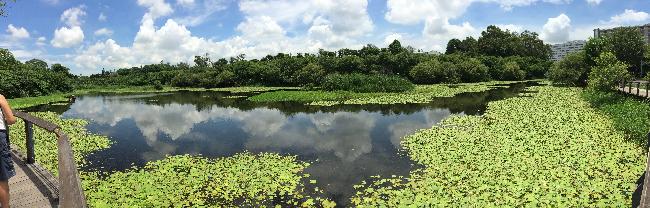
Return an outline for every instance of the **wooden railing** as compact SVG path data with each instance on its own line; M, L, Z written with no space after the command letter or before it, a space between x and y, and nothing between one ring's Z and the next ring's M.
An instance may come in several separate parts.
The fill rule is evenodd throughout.
M619 90L623 91L629 94L635 95L648 98L650 97L649 88L650 90L650 82L644 81L624 81L619 84ZM641 86L645 86L645 89L641 89ZM645 90L645 94L641 93L644 92L641 90ZM636 88L634 91L631 89Z
M27 157L25 162L32 165L35 161L33 130L33 124L55 134L57 137L58 157L59 189L59 207L68 208L74 208L85 207L87 206L81 183L74 158L69 138L57 125L42 119L23 112L14 112L15 116L22 119L25 123L26 141L26 153Z

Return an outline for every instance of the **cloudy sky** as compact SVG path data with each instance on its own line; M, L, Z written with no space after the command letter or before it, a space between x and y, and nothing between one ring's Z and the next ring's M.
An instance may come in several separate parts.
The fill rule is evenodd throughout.
M8 17L0 18L0 28L5 28L0 38L0 47L10 49L19 60L24 61L34 58L44 59L49 63L59 62L70 67L75 74L92 74L100 71L160 62L192 62L194 55L207 54L214 58L234 56L245 53L249 59L280 52L314 52L320 49L358 48L369 43L383 47L395 38L418 49L443 51L449 39L476 36L489 25L493 24L515 31L529 30L539 33L544 41L554 43L590 37L596 27L606 28L622 25L633 25L650 23L650 0L272 0L118 0L18 0L7 7Z

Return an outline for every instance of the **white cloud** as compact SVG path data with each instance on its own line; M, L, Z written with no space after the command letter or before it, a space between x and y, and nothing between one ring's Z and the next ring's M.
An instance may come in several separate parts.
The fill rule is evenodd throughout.
M195 2L194 0L176 0L177 4L178 4L185 7L190 7L194 6Z
M61 48L67 48L78 45L79 44L83 42L84 36L83 30L78 26L75 26L71 27L63 27L56 30L55 29L54 37L51 41L51 43L54 47Z
M36 45L40 46L44 46L47 45L46 40L46 38L42 36L38 38L37 39Z
M627 9L622 13L611 17L609 21L603 23L606 24L616 26L625 25L630 24L641 23L650 19L650 15L649 14L645 12L632 10L631 9Z
M29 32L23 27L20 27L18 28L11 24L9 24L7 30L6 30L9 34L10 38L14 39L15 40L29 38L30 36Z
M394 33L387 35L384 40L384 44L387 46L396 40L401 41L403 40L402 34Z
M53 5L57 4L61 1L59 0L42 0L43 2Z
M98 16L98 20L101 21L106 21L107 19L107 17L103 12L99 14L101 15Z
M276 22L289 28L293 28L297 26L306 26L309 28L307 38L311 38L309 41L312 47L335 48L339 46L344 42L349 46L354 45L354 40L357 38L367 34L373 30L374 26L367 12L368 0L353 0L311 1L289 0L274 1L253 0L240 1L240 10L247 16L252 17L267 16Z
M138 5L143 6L148 8L148 12L143 16L143 22L148 19L156 20L159 16L160 17L166 16L174 12L171 6L163 0L139 0L137 1Z
M590 5L598 5L603 1L601 0L586 0L586 2Z
M191 5L185 5L186 8L190 8L189 13L192 13L192 15L187 16L175 19L179 23L190 27L195 26L202 24L213 14L219 11L221 11L227 8L225 0L204 0L202 6L198 7L194 6L195 2L191 0ZM186 0L180 0L176 2L179 4L190 4L189 2L181 3L181 1L188 1Z
M523 32L525 30L523 26L519 25L509 24L498 24L494 25L502 29L508 30L512 32Z
M96 30L94 33L95 36L111 36L113 33L113 31L107 28L103 28Z
M545 25L544 25L542 30L541 37L544 41L552 43L558 43L568 41L570 37L571 27L571 21L568 16L564 14L560 14L559 16L553 18L549 18Z
M77 26L81 26L84 22L80 19L87 14L84 10L85 6L83 5L79 5L81 6L70 8L68 9L63 12L60 18L60 21L65 23L66 24L71 27Z

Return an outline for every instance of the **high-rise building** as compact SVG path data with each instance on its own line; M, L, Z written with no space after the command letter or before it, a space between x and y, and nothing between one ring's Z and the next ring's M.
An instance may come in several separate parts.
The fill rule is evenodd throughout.
M552 51L552 55L551 60L554 61L558 61L562 59L567 55L570 53L575 52L582 50L586 43L586 41L582 40L573 40L575 41L570 41L565 43L552 45L551 47Z
M631 26L638 28L641 33L645 39L648 44L650 44L650 24L644 24L646 25L638 26ZM598 29L594 29L594 37L598 38L599 37L603 35L607 34L613 31L613 29L604 29L596 28Z

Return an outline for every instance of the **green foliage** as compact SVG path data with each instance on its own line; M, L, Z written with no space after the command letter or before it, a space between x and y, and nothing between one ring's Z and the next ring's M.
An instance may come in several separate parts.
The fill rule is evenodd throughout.
M630 76L627 70L628 65L620 61L615 57L613 53L609 52L603 52L600 56L596 61L596 66L592 68L592 70L589 75L589 88L602 91L609 91L614 90L615 87L623 81L629 79Z
M71 92L73 89L71 75L66 72L55 71L47 68L47 63L41 60L33 59L24 64L17 61L9 50L0 48L0 93L8 98L12 98L34 96L42 96L57 93Z
M572 86L585 86L590 66L586 62L586 55L584 51L579 52L571 53L561 60L553 64L547 75L550 80L555 84L565 85Z
M543 60L549 60L551 53L550 45L545 44L539 38L537 33L526 31L519 33L501 29L493 25L489 25L486 30L482 32L476 43L478 50L478 54L486 56L493 56L502 57L517 56L530 57Z
M584 47L587 54L587 62L592 66L597 65L596 61L603 52L612 52L618 60L627 64L631 73L638 75L641 62L645 55L645 48L646 46L645 39L636 27L618 27L598 38L591 38Z
M87 191L87 198L90 205L98 207L223 207L246 206L250 207L269 206L276 204L283 204L293 206L316 206L316 202L327 203L333 203L326 200L308 197L300 181L308 175L301 173L309 165L304 162L297 161L295 157L289 156L282 156L272 153L263 153L256 155L248 153L242 153L234 156L216 159L209 159L185 155L169 157L159 161L151 162L143 168L114 173L101 180L91 180L98 177L92 175L88 176L89 180L84 180L83 186Z
M526 75L525 71L521 70L521 69L518 63L514 61L507 61L503 66L503 70L500 76L502 78L499 80L522 80L524 79Z
M365 92L403 92L414 89L414 85L407 80L397 76L375 75L366 75L353 73L355 74L336 74L328 75L323 82L322 88L329 91L348 91L364 93Z
M530 88L534 93L526 93L527 97L518 97L489 103L485 116L458 116L447 119L430 129L420 131L403 139L402 146L413 160L424 166L411 172L408 177L378 178L369 183L363 183L357 186L358 193L351 201L357 207L444 207L448 206L469 207L573 207L628 206L639 174L643 172L645 160L642 148L634 143L626 141L623 132L617 130L608 117L589 107L589 103L580 100L580 89L544 86ZM648 115L635 115L643 118Z
M640 146L646 145L647 141L647 130L650 129L650 105L646 102L641 102L636 100L614 92L606 92L591 90L586 90L581 93L583 99L590 103L593 107L606 114L611 119L614 126L617 130L624 132L627 139L636 143Z
M31 65L33 68L42 69L48 69L48 64L44 61L37 59L32 59L24 63L27 65Z
M452 97L458 94L466 92L482 92L488 90L496 84L506 84L511 82L490 82L467 84L460 84L451 86L442 84L434 85L417 85L414 90L398 93L357 93L346 91L336 91L332 92L326 91L284 91L268 92L250 97L247 99L256 102L268 102L289 101L310 103L310 105L327 106L342 104L358 105L367 104L394 104L417 103L430 103L434 98L443 97Z
M317 85L323 81L323 77L324 77L326 73L323 67L315 63L309 63L296 73L296 82L301 86L313 86Z
M21 65L18 69L10 70L0 70L0 91L6 97L11 98L48 95L54 93L61 93L70 92L73 90L72 81L67 74L60 73L45 69L32 68L32 65Z
M157 90L162 90L164 89L161 83L159 82L161 81L156 81L158 80L154 81L154 89Z
M73 152L75 161L79 167L87 164L86 156L92 152L103 149L108 148L112 142L105 136L96 135L88 132L85 128L88 122L81 119L61 119L58 114L51 112L37 112L31 114L58 125L62 131L66 133L69 137ZM55 175L58 175L58 165L57 140L56 135L45 130L34 126L34 141L36 162L44 167ZM11 143L17 146L22 153L26 152L24 122L18 118L18 122L10 127L10 139Z

